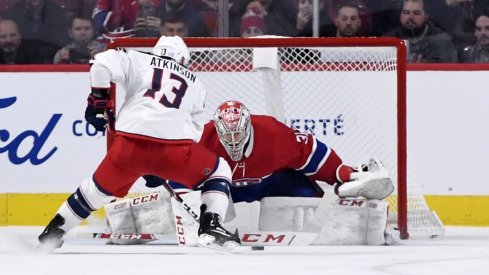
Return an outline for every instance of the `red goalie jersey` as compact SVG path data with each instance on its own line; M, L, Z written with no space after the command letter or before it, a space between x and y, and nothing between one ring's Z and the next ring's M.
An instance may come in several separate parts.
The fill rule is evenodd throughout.
M309 133L296 132L271 116L255 115L250 115L250 136L243 149L242 157L236 161L232 160L224 146L221 142L214 121L206 123L200 143L223 158L229 163L233 173L231 191L234 202L259 200L264 197L273 196L316 197L322 195L322 191L314 180L318 180L333 184L338 181L336 173L342 162L335 151Z

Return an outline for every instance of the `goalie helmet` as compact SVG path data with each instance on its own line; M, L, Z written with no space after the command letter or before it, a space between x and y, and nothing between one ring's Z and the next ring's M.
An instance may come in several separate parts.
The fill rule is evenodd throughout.
M183 66L187 67L189 62L190 56L189 50L188 50L187 46L181 37L177 36L166 36L162 35L159 39L155 46L153 48L152 53L159 56L165 56L173 59Z
M233 161L239 161L243 156L245 146L249 140L251 135L250 111L241 103L237 101L227 101L219 106L214 115L214 120L217 133L220 141Z

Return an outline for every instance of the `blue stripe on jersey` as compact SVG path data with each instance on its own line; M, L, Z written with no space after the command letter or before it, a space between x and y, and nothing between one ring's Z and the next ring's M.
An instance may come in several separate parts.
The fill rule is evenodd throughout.
M320 164L324 162L326 156L327 156L330 149L328 148L326 144L316 139L316 141L317 145L315 150L311 153L312 155L308 164L300 170L298 171L300 171L307 175L310 174L314 174L318 169Z
M180 183L173 181L169 181L169 183L170 187L174 190L185 189L189 189L188 187Z
M202 194L206 192L211 192L215 191L224 193L229 196L229 181L224 178L219 178L215 177L217 178L211 178L205 181L201 189Z
M78 188L75 193L72 194L67 200L68 205L72 210L79 218L84 219L88 217L93 210L91 208L83 196L79 188Z

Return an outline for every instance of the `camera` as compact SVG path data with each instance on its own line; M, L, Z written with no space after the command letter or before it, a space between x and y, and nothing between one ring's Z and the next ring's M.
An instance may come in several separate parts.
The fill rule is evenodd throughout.
M73 63L87 63L89 59L90 61L91 56L90 51L88 48L72 48L70 49L69 50L70 62Z
M145 6L141 7L138 13L138 18L145 18L149 16L155 16L156 12L156 9L152 6Z

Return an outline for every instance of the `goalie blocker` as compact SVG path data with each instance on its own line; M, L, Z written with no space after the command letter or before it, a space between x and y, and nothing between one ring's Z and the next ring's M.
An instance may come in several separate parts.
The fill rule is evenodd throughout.
M264 198L261 202L235 204L238 215L230 222L225 225L230 228L237 227L239 231L242 244L250 246L264 245L371 245L396 244L399 240L398 231L392 229L387 222L388 203L380 200L357 198L339 198L327 190L323 198L309 198L275 197ZM106 206L108 225L108 231L112 233L143 234L154 234L160 236L176 236L176 242L182 246L195 246L197 242L197 235L198 223L181 208L181 204L169 196L166 192L161 191L153 194L149 194L112 203ZM184 195L183 199L193 209L197 209L200 204L200 192L196 191ZM110 242L120 244L140 244L154 239L114 239Z

